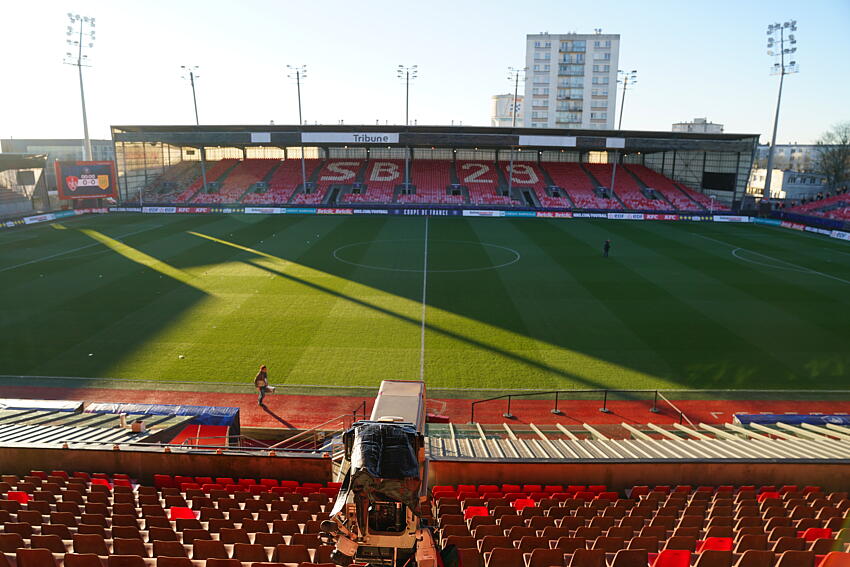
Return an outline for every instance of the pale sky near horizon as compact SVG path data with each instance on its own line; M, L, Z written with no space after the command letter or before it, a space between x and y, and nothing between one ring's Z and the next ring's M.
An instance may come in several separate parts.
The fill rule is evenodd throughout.
M83 70L91 137L109 138L109 125L194 124L190 88L181 77L180 64L199 65L198 100L201 124L297 124L296 88L285 76L285 64L306 63L309 73L302 87L304 119L309 124L399 124L404 122L404 87L394 74L399 63L420 66L410 91L411 123L489 125L490 96L511 91L506 67L523 65L527 33L592 33L594 28L621 35L620 69L638 69L639 83L627 93L623 129L670 131L672 123L702 117L724 124L726 133L759 133L763 142L769 140L779 78L768 73L774 60L766 54L767 24L796 18L800 73L786 76L777 143L812 143L833 124L850 119L850 0L768 1L737 0L549 1L524 2L459 0L422 2L325 0L320 2L199 0L127 2L91 0L44 1L40 2L6 2L0 9L5 26L0 37L0 57L5 80L0 95L0 138L82 138L82 125L78 82L75 67L62 65L68 11L96 17L97 41L89 53L93 67Z

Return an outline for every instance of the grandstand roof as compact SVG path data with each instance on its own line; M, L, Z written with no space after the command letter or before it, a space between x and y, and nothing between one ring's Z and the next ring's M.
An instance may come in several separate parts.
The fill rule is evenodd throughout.
M41 154L5 153L0 153L0 171L20 169L44 168L47 161L47 154Z
M675 424L673 431L648 423L646 432L625 422L622 426L629 432L629 438L615 439L589 424L583 424L582 438L560 425L557 432L548 434L531 423L529 432L519 431L505 423L503 434L487 433L478 425L476 430L460 432L450 423L447 435L428 435L428 447L430 459L471 461L490 460L510 460L516 462L623 462L646 461L711 462L715 461L756 462L768 461L772 463L807 461L847 464L850 460L850 428L833 425L822 427L808 425L796 426L778 423L771 427L756 424L749 426L730 424L719 426L704 424L686 426Z
M172 437L186 425L192 421L192 416L134 415L133 419L143 420L147 430L135 432L131 429L120 426L120 418L119 414L72 412L54 409L30 409L0 409L0 445L20 444L71 443L124 443L155 442Z
M304 142L312 146L401 146L475 148L506 148L517 146L543 150L601 151L608 148L607 138L625 138L625 151L640 152L668 151L672 150L754 152L758 139L758 134L709 134L656 131L508 128L473 126L327 125L206 125L112 125L113 139L117 142L159 142L180 145L235 146L292 146L301 144L301 134L358 133L398 134L398 141L357 143L350 140ZM267 139L254 136L268 133ZM564 138L576 138L566 143Z

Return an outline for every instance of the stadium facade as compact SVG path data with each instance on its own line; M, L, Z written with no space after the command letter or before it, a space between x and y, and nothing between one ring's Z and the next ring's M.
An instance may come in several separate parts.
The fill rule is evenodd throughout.
M293 125L165 126L112 126L122 201L194 203L310 204L332 206L339 203L412 204L506 207L639 210L645 204L649 210L708 210L709 206L730 206L744 198L758 138L756 134L694 134L673 132L429 126L302 126ZM208 191L203 191L200 166L202 151L205 157ZM614 178L615 196L607 192ZM301 168L302 148L307 167ZM626 167L611 168L615 162ZM629 190L636 198L629 202Z

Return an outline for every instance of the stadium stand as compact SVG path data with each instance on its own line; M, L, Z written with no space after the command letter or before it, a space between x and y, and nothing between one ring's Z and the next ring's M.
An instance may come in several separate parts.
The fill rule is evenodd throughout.
M836 195L813 201L788 209L789 212L808 215L837 220L846 221L850 220L850 196L846 193Z
M144 198L147 202L275 204L319 204L326 200L328 189L333 185L352 186L362 178L363 188L358 194L346 187L338 200L342 203L461 204L519 206L520 202L498 192L507 188L508 163L492 164L479 161L413 160L409 162L412 193L397 190L404 183L404 161L396 159L362 160L305 160L305 174L315 185L310 193L298 191L302 183L301 160L246 159L242 161L229 159L211 163L207 173L208 182L221 181L218 191L202 195L199 163L186 161L170 167L145 189ZM596 191L597 183L602 185L611 175L611 164L537 163L520 162L514 164L513 188L532 189L540 207L615 210L627 208L635 210L673 210L694 212L707 210L713 205L709 198L642 165L624 165L618 175L616 193L620 200L603 198ZM843 220L850 219L849 200L838 197L806 204L790 211ZM269 186L266 191L248 192L254 184L265 180ZM650 199L642 191L644 185L662 195L660 199ZM714 202L715 211L729 210L728 206ZM451 185L456 182L458 186L457 194L451 194ZM558 189L549 189L550 181ZM469 199L461 190L467 188Z
M366 188L365 192L357 194L353 193L346 193L341 200L348 203L393 203L395 187L404 182L404 160L373 160L368 163L364 181Z
M462 204L466 202L464 195L452 195L447 193L447 189L452 182L452 162L447 160L412 160L411 182L416 188L415 194L400 194L397 199L397 203L446 204Z
M614 192L626 207L635 210L651 211L656 210L671 210L671 205L662 199L651 199L645 196L639 183L626 171L620 165L614 180ZM589 164L583 164L591 174L604 185L609 185L613 172L613 164Z
M639 179L648 187L653 188L664 196L676 210L685 211L702 211L705 209L668 178L661 174L645 166L639 165L629 164L622 166L633 174Z
M200 162L192 161L183 161L166 168L160 177L146 187L144 194L144 199L149 202L169 202L184 191L197 177L201 175Z
M459 184L468 187L470 203L484 205L503 205L510 206L518 204L510 196L499 194L501 182L493 163L474 161L456 161L456 172Z
M621 206L615 200L601 198L594 192L595 184L578 163L559 163L545 163L541 164L556 185L564 189L576 208L583 209L617 209Z
M302 183L301 159L289 159L282 162L274 171L268 182L268 190L264 193L250 193L243 197L242 204L284 204L289 202L294 192ZM317 168L321 165L321 161L316 159L305 159L305 173L308 180L313 176Z
M309 193L301 192L295 194L290 203L295 204L318 204L323 202L330 187L334 185L350 185L359 180L358 175L364 164L363 160L353 159L335 159L325 161L318 175L315 190Z
M850 559L850 501L846 492L826 492L815 486L634 486L620 493L602 485L477 484L433 486L423 510L443 545L455 544L464 566L548 567L555 566L641 567L674 565L678 567L845 567ZM141 484L124 474L83 473L55 470L0 476L0 562L11 566L110 565L177 565L167 558L189 558L193 567L220 565L215 560L236 560L240 566L257 562L300 566L330 562L331 546L322 544L319 535L321 521L327 518L340 484L300 482L293 480L155 475L152 485Z
M716 200L712 202L711 198L702 193L701 193L690 188L686 185L678 182L674 182L674 185L681 189L684 193L708 210L721 211L729 211L731 207L721 202Z
M208 183L216 181L229 170L235 166L239 160L233 159L223 159L216 162L207 162L207 168L206 175ZM179 203L184 203L192 201L203 188L203 177L197 177L186 189L175 197L174 202ZM198 199L198 201L203 201L203 199Z
M538 201L542 206L544 199L551 199L546 192L546 181L544 175L535 163L523 162L520 163L516 162L513 165L513 174L511 178L512 187L523 188L529 188L533 190ZM502 163L501 167L506 179L510 174L510 163Z
M328 517L332 501L339 489L339 483L314 483L272 479L195 477L155 475L153 486L141 485L122 474L74 473L55 471L34 471L20 478L14 475L1 475L0 488L0 565L44 567L66 565L153 565L174 564L166 558L190 558L196 567L218 565L212 559L236 559L237 563L272 562L305 566L329 563L332 547L321 543L318 535L321 521Z
M206 203L236 203L249 188L253 184L263 180L273 167L279 164L279 160L267 159L246 159L239 162L222 183L217 193L196 195L195 201Z

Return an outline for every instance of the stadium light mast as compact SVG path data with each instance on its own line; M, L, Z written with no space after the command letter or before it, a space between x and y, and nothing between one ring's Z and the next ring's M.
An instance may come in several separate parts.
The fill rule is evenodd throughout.
M418 77L418 65L406 66L402 65L398 65L397 70L397 77L405 81L405 89L406 93L405 98L405 126L409 125L409 90L410 82Z
M197 74L198 66L182 65L181 68L184 73L183 78L189 80L192 92L194 111L196 122L196 126L200 126L196 94L195 81L199 77ZM203 187L204 193L208 193L208 187L205 162L205 147L202 143L200 150L200 158Z
M520 81L525 79L525 73L528 67L520 68L509 67L508 80L513 81L515 87L512 108L512 127L516 127L516 117L518 108L518 86ZM514 154L514 147L512 146L510 150L510 155L508 175L508 196L510 197L512 190L513 164Z
M770 24L767 29L768 40L767 45L767 54L776 58L770 74L779 74L780 78L771 143L768 152L767 169L765 177L765 186L762 199L769 199L771 194L770 190L776 140L783 84L785 75L798 72L799 68L793 55L796 51L796 41L794 33L797 29L795 19L781 23ZM790 60L786 64L786 55Z
M297 88L297 98L298 108L299 126L301 141L300 145L301 151L301 161L302 187L306 193L307 188L306 171L303 138L303 126L302 109L300 81L307 77L307 70L306 65L300 64L298 65L287 65L288 73L287 77L290 79L295 79Z
M405 126L409 126L409 92L410 82L418 77L418 65L407 66L403 65L397 65L397 77L405 81ZM405 150L405 189L406 191L410 183L409 168L409 155L410 151L407 147Z
M88 161L92 160L93 152L88 128L82 69L84 67L89 67L88 58L84 53L84 49L93 47L95 39L95 18L76 14L68 13L69 23L66 30L66 45L77 48L76 56L71 52L66 52L64 63L78 67L84 134L84 159Z
M618 78L617 83L622 85L623 90L621 100L621 104L617 129L621 131L623 114L626 91L633 87L637 82L637 70L632 70L627 72L622 70L618 70ZM612 172L610 190L613 198L615 192L614 187L615 183L617 167L619 159L619 151L615 151L615 157Z

